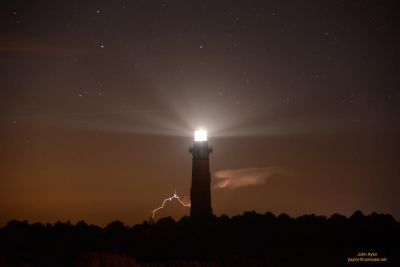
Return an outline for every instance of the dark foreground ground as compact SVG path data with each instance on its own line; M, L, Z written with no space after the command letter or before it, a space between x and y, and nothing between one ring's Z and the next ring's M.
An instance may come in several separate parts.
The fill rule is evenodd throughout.
M129 227L118 221L114 222L103 228L81 222L74 225L67 223L46 224L11 221L4 227L0 229L0 266L73 266L92 267L109 266L113 267L142 266L400 266L400 224L391 215L373 214L365 216L360 212L356 212L349 218L335 214L329 218L312 215L307 215L296 218L291 218L284 214L275 217L272 213L261 214L250 212L231 218L224 216L201 222L193 222L187 216L176 222L171 218L163 218L153 224L145 222L142 224Z

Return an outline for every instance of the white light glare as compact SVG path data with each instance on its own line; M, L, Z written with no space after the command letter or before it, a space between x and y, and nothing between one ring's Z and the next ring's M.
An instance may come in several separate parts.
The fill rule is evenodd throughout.
M204 129L199 129L194 132L194 137L195 135L194 141L207 141L207 131L203 130Z

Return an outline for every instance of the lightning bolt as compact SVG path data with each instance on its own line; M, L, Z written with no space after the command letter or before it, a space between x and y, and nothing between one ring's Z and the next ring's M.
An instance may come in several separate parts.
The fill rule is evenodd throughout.
M181 199L176 193L176 189L174 193L171 197L164 199L164 202L163 200L162 205L152 211L152 218L154 221L155 214L158 210L163 209L167 201L171 202L173 199L177 199L180 204L185 207L189 207L191 206L190 202L189 204L185 204Z

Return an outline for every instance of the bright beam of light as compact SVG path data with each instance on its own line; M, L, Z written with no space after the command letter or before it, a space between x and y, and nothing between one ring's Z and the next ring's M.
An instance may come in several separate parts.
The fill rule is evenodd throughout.
M194 141L207 141L207 131L206 131L202 129L198 129L200 130L196 130L194 133L195 138Z
M173 199L177 199L182 206L186 207L190 207L191 206L190 202L189 204L185 204L178 195L174 192L173 196L172 196L168 198L164 199L161 206L157 208L152 211L152 219L154 219L155 215L155 214L158 210L163 209L167 201L171 202Z

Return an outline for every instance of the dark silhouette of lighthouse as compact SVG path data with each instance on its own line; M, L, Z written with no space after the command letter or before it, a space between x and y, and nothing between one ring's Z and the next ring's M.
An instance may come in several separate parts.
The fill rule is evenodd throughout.
M190 193L191 204L190 215L191 219L206 219L212 217L211 196L210 187L211 179L209 167L209 155L212 151L212 147L208 144L207 137L207 132L203 130L196 130L195 133L195 139L191 146L190 145L189 152L193 155L192 172L192 183Z

